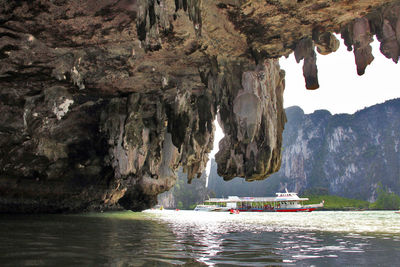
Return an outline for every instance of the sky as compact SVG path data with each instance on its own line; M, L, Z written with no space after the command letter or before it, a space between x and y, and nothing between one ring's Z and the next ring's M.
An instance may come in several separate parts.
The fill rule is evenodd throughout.
M349 52L339 36L336 36L341 42L340 48L335 52L328 55L321 55L317 53L317 57L318 75L320 88L316 90L306 90L302 71L303 61L297 64L292 53L286 60L283 56L280 61L281 68L286 71L286 87L284 93L284 108L295 105L301 107L307 114L319 109L328 109L332 114L343 113L352 113L369 106L391 99L400 97L400 84L397 79L400 74L400 64L396 64L392 61L383 56L379 50L379 42L375 40L372 44L373 49L374 61L367 67L364 76L357 76L355 61L353 51Z
M281 68L286 71L284 98L284 106L285 108L295 105L300 106L307 115L319 109L324 109L329 110L332 114L345 113L353 113L364 108L378 103L382 103L387 100L400 97L400 81L397 79L400 75L400 64L396 64L392 61L383 56L379 50L379 42L375 40L372 44L374 60L366 69L364 76L357 76L355 61L353 51L349 52L341 39L337 34L337 37L341 43L339 49L335 52L328 55L321 55L317 53L317 57L318 75L320 88L316 90L306 90L304 79L302 72L303 61L297 64L292 53L287 59L283 57L280 60ZM218 150L218 143L223 138L223 133L216 120L215 122L216 128L213 151L209 154L209 159L214 158ZM210 160L205 170L209 175L210 169Z

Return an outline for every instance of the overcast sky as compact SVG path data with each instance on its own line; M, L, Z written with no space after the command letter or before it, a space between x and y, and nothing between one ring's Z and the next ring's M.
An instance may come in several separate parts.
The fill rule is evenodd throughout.
M400 77L400 64L396 64L382 55L379 50L379 41L374 41L372 45L373 49L374 61L366 69L364 76L357 76L356 68L353 51L349 52L339 36L336 37L342 42L338 51L329 55L321 55L317 53L317 59L318 73L320 88L316 90L306 90L302 70L303 61L297 64L294 58L293 53L288 59L282 58L280 61L281 68L286 71L286 86L284 94L284 108L295 105L300 106L307 113L311 113L315 110L320 109L328 109L332 114L341 113L353 113L365 107L384 102L389 99L400 97L400 83L398 78Z

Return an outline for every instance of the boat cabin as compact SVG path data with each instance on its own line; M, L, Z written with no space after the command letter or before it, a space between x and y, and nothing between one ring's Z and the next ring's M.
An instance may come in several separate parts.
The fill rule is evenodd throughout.
M307 201L309 198L299 198L296 193L285 192L287 193L276 193L278 197L244 197L230 196L227 198L212 198L204 202L207 205L213 205L225 209L237 209L240 211L275 211L278 209L295 209L303 207L303 201Z

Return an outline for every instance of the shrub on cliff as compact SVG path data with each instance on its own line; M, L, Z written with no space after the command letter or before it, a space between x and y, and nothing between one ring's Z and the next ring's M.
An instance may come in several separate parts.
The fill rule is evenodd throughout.
M399 209L400 205L400 196L392 192L388 192L388 190L384 190L380 184L377 189L378 197L376 201L377 202L371 203L370 207L371 209L390 210L394 210Z

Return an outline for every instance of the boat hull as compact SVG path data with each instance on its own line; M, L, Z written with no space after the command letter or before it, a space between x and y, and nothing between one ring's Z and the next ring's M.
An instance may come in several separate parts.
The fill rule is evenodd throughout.
M274 211L279 212L311 212L317 209L315 208L298 208L294 209L277 209Z
M252 210L246 209L239 209L240 212L311 212L316 210L316 208L291 208L293 209L288 208L285 208L281 209L274 209L262 210L250 209Z
M265 210L251 209L252 210L248 209L237 209L241 212L273 212L276 210Z

